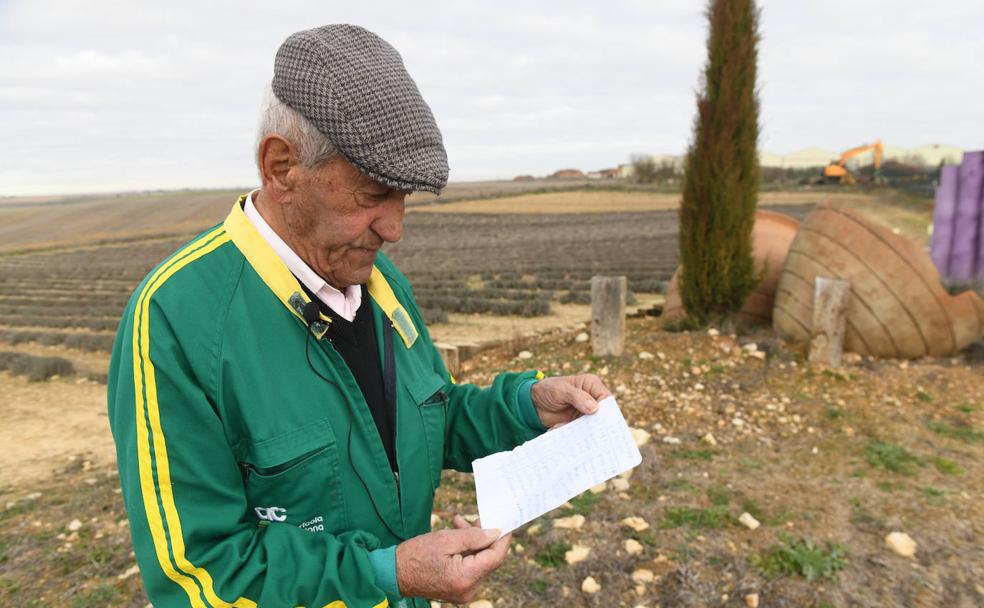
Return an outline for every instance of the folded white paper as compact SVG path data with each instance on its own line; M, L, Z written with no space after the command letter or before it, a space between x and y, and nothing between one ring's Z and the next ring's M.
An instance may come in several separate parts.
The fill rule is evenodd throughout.
M600 401L598 411L591 415L584 415L557 429L550 431L507 452L502 452L472 461L481 526L487 529L499 528L505 534L555 508L592 487L640 464L641 455L613 396Z

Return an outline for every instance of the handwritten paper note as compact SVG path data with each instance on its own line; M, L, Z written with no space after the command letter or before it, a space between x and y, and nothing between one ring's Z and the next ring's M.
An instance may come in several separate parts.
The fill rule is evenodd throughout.
M585 415L555 430L550 431L507 452L502 452L472 461L479 512L483 529L498 528L505 534L557 507L588 489L640 464L641 456L614 398L610 396L599 403L599 410L591 415Z

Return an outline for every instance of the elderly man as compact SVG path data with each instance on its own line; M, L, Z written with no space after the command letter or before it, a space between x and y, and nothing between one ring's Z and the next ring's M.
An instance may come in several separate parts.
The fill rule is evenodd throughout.
M237 200L224 222L191 241L158 266L137 289L121 321L110 368L109 410L135 552L149 597L155 606L425 606L424 597L466 602L482 579L503 562L510 538L454 519L455 529L430 531L430 514L443 467L469 471L472 459L511 448L553 426L594 411L607 390L595 376L545 378L536 371L500 374L488 388L454 384L431 342L406 279L379 250L401 238L405 196L412 190L441 191L447 180L447 162L439 130L396 51L377 36L356 26L333 25L296 33L281 46L276 57L272 91L262 117L256 156L263 187Z

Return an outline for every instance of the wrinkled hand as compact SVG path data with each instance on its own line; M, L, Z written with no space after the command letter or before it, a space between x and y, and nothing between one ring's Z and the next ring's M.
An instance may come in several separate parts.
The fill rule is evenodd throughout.
M476 596L478 584L490 573L500 566L506 556L511 536L507 534L499 539L499 530L483 530L478 526L471 526L457 514L453 520L456 530L439 530L412 538L397 546L396 557L397 580L401 595L408 597L423 597L460 604L470 602Z
M532 386L531 397L541 422L549 428L572 421L583 414L591 414L598 410L597 402L612 394L599 377L592 374L581 374L573 376L546 377Z

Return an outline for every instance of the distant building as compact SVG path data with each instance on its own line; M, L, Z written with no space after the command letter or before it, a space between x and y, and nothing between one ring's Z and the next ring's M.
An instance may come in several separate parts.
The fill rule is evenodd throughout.
M941 161L947 164L957 164L962 160L963 150L955 147L942 144L930 144L910 149L884 145L882 161L895 161L912 165L937 166ZM822 167L839 160L843 152L852 147L848 146L842 152L812 147L796 151L786 155L779 155L763 150L759 151L760 164L764 167L791 168L796 169ZM869 151L849 159L846 165L852 168L873 164L873 153Z
M671 166L676 173L682 173L685 157L682 155L659 154L647 156L655 163L657 167ZM634 177L634 165L631 163L621 164L615 169L609 170L617 172L617 177L625 179ZM646 155L639 155L644 158Z
M566 169L562 169L555 172L549 177L553 178L585 178L585 174L581 171L577 169L571 168Z
M536 178L532 175L520 175L513 178L513 181L520 182L530 181L534 181Z

